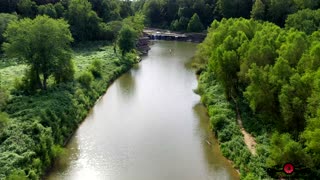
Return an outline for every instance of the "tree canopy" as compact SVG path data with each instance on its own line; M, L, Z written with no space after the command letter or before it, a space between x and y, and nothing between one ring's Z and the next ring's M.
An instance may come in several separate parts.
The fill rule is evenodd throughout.
M133 49L135 48L135 44L137 36L136 32L130 27L126 25L124 26L123 26L119 33L118 44L119 47L122 53L122 55L124 55L129 52Z
M67 14L67 18L68 22L70 25L71 31L75 39L80 41L91 40L95 40L96 34L98 34L99 30L99 24L101 20L98 16L95 11L92 10L92 6L90 2L87 0L71 0L68 9Z
M199 32L203 31L204 28L200 20L199 16L195 13L190 20L188 24L188 26L187 30L190 32Z
M4 35L7 41L7 42L3 44L3 48L6 54L12 57L16 57L30 65L30 75L29 77L32 81L32 87L46 89L47 87L47 81L50 76L53 75L57 82L66 81L73 77L73 69L71 59L71 51L70 44L73 40L72 36L69 30L69 26L66 21L62 20L63 19L57 20L52 19L47 16L37 16L34 20L28 19L24 19L10 23Z
M280 133L273 133L271 140L267 162L268 167L280 166L287 162L291 162L302 166L311 168L314 173L317 171L315 167L319 166L320 161L318 144L319 116L319 107L320 98L315 94L320 94L319 87L319 69L320 65L319 56L320 48L319 44L320 40L319 31L315 31L316 28L306 27L308 34L297 30L300 26L295 29L289 29L289 24L285 30L271 23L242 19L224 19L220 22L214 21L209 29L209 32L204 42L199 46L196 59L200 59L202 63L207 63L206 73L213 74L217 80L224 88L226 97L230 99L238 99L244 97L253 114L252 120L247 122L252 125L258 122L263 126L261 128L268 127ZM311 18L306 18L305 21L312 18L315 22L316 16L311 15L312 10L304 10L289 17L287 22L294 24L298 22L303 23L302 14L309 14ZM296 19L294 23L292 19ZM208 79L209 82L213 80Z

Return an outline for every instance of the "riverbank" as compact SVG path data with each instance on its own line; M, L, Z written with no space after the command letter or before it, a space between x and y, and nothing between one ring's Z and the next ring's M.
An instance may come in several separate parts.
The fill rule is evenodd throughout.
M249 150L244 140L243 134L241 131L241 129L237 123L236 105L227 101L224 95L224 90L222 86L218 82L215 78L214 73L205 70L200 74L198 88L196 92L201 95L201 101L208 109L208 113L210 117L210 124L212 129L219 141L220 147L223 154L226 158L230 159L233 163L234 168L238 169L240 173L242 179L253 179L266 178L268 177L264 168L264 166L266 159L265 151L263 143L263 137L257 138L257 145L255 154L252 154Z
M73 133L84 119L98 98L106 92L108 86L119 76L130 69L131 65L113 53L113 47L100 44L86 44L75 49L73 61L75 65L75 81L66 84L56 85L51 81L47 91L40 91L33 94L26 94L16 89L15 85L17 80L11 78L15 72L14 77L19 77L23 76L23 72L26 67L22 65L3 66L4 68L0 69L1 77L4 81L1 85L12 91L11 97L4 111L10 116L10 123L0 133L0 179L11 177L19 179L39 179L54 160L63 151L62 146ZM95 61L99 61L101 66L100 75L95 77L89 84L89 86L85 86L77 80L85 72L89 71Z

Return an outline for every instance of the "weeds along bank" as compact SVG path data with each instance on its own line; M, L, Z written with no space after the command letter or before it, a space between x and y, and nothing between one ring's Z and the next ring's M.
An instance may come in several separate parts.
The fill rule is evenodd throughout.
M93 107L97 99L106 92L108 86L119 76L130 69L132 60L136 56L128 55L123 59L113 53L113 46L92 45L88 47L88 44L75 50L73 61L75 68L75 80L71 82L62 84L56 85L49 79L48 91L40 91L33 94L25 94L19 91L19 83L16 83L13 77L22 72L26 67L23 65L2 64L0 69L1 79L5 80L1 85L9 89L13 89L11 97L4 110L10 116L6 126L0 132L0 179L39 179L57 156L63 151L62 147L66 141L74 132L87 115L89 110Z
M258 144L257 151L257 155L252 155L247 147L244 142L244 138L237 123L236 117L235 106L234 104L227 101L224 94L224 90L220 83L216 80L215 75L211 72L202 72L199 78L199 83L197 93L201 95L201 102L207 107L210 120L210 124L215 134L218 138L220 145L221 153L227 158L234 162L233 163L234 168L239 169L242 178L253 179L257 178L257 174L261 178L266 178L267 176L266 172L264 169L265 165L266 157L264 153L264 146L263 144L265 139L263 135L256 139Z
M308 171L295 173L292 177L296 178L313 179L320 176L318 168L320 164L320 145L318 140L320 125L319 120L320 105L319 95L320 85L319 81L320 69L319 53L320 49L320 31L299 31L290 27L282 28L272 23L243 19L224 19L220 22L214 21L209 29L207 37L203 43L199 45L195 60L195 65L198 69L197 73L200 74L198 92L201 96L201 100L208 108L212 128L219 140L222 153L233 162L235 167L240 169L241 179L260 179L285 177L284 173L267 173L267 169L281 169L285 163L291 162L297 167L307 168ZM237 121L236 109L234 100L238 106L244 128L255 137L257 143L256 155L252 155L246 146Z

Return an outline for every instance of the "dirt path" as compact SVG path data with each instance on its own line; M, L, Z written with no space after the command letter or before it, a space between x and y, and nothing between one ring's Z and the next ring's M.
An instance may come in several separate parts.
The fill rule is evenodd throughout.
M256 155L256 142L253 136L246 131L243 126L239 110L238 105L235 99L234 100L234 101L236 104L237 117L237 121L240 127L241 131L241 133L242 133L244 137L244 141L248 148L251 153L251 154Z

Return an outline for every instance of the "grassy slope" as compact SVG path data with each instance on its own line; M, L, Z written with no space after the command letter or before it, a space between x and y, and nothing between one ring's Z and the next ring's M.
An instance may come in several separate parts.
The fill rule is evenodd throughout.
M31 179L38 179L50 165L53 159L58 155L61 150L60 146L64 144L65 140L75 131L79 124L85 117L90 109L98 98L104 93L109 85L119 76L130 68L128 65L121 64L118 57L113 54L113 50L111 46L93 45L80 47L75 49L74 61L76 72L74 77L78 77L82 72L86 71L93 61L96 59L102 60L102 77L95 79L92 83L90 88L85 88L75 81L57 86L51 83L47 92L39 92L31 96L17 94L12 96L4 111L8 113L11 119L9 124L5 129L0 132L0 179L10 176L20 179L25 176ZM24 65L17 65L0 62L0 76L3 86L9 89L13 89L15 78L23 76L24 70L28 67Z

